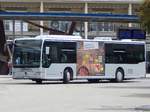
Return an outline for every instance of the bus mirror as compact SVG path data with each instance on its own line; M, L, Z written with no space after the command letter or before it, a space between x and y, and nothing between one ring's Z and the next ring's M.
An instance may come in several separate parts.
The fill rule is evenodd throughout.
M50 47L46 47L46 55L50 55L49 54Z

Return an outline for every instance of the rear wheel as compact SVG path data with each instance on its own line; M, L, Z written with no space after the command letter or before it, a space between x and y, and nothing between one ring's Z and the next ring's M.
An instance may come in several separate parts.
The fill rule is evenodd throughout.
M118 69L116 72L116 79L115 77L116 82L122 82L124 78L124 73L122 69Z

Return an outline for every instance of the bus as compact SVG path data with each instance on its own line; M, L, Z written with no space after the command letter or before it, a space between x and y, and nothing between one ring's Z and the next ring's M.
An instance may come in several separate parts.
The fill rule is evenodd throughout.
M112 81L121 82L126 79L140 78L145 77L146 73L145 50L145 42L140 41L122 40L112 40L86 39L82 39L78 36L56 35L41 35L34 38L20 38L14 40L14 47L13 56L12 63L13 61L12 73L14 79L30 79L38 83L42 83L42 81L59 80L63 81L63 83L68 83L72 80L82 79L87 80L90 82L97 82L100 80L108 80Z

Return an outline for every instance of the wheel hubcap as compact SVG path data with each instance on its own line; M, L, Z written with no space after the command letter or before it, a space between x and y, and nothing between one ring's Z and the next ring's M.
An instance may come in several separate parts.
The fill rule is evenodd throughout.
M118 81L122 81L123 76L121 72L118 72L117 75L117 79Z
M67 74L67 79L70 80L70 72L67 72L66 76Z

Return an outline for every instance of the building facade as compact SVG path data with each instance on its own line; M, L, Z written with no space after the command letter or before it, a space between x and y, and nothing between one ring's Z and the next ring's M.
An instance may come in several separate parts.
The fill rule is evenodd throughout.
M25 0L0 0L0 4L1 10L7 11L28 12L63 12L90 13L103 13L118 14L122 14L137 15L139 11L139 8L143 0L29 0L31 1ZM99 36L110 36L114 37L116 36L116 32L119 27L140 27L140 25L139 24L131 23L122 23L102 22L77 22L76 28L75 29L73 33L75 35L81 35L82 37L89 38L93 38ZM13 39L17 37L28 36L35 36L41 34L49 34L49 31L43 29L30 24L24 21L16 20L4 20L5 30L6 35L8 39ZM38 24L51 28L61 31L66 32L70 26L71 22L67 21L31 21Z

